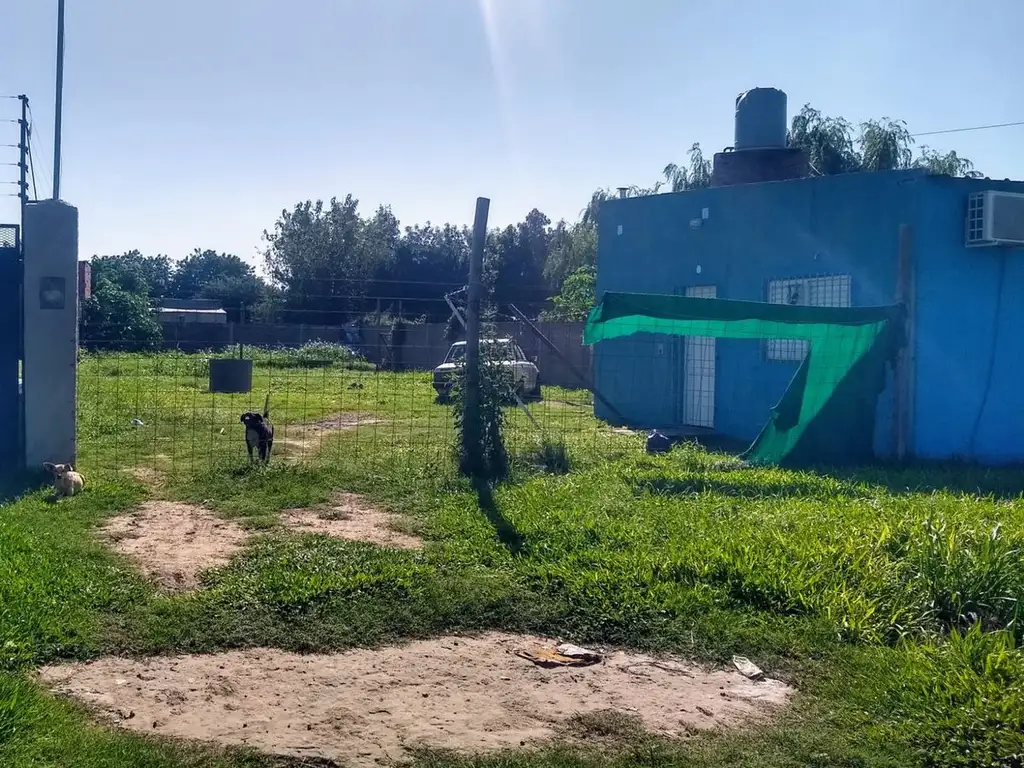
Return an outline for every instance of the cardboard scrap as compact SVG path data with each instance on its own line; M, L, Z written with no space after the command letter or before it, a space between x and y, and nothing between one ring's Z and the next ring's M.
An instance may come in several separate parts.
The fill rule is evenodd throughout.
M741 674L752 680L759 680L763 678L764 674L761 669L744 656L733 656L733 663Z
M586 666L599 663L603 660L601 654L582 647L569 644L562 644L554 648L536 648L528 650L517 651L516 655L543 667L578 666Z

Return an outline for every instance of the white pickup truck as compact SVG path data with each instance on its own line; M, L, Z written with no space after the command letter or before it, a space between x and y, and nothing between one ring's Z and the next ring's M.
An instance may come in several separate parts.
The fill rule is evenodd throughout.
M540 400L541 394L539 371L535 363L529 360L515 341L507 338L481 340L481 344L490 344L497 345L496 357L501 365L511 367L517 393L521 399ZM452 344L443 363L433 370L433 385L439 397L443 402L449 398L457 370L463 363L466 353L466 342L462 341Z

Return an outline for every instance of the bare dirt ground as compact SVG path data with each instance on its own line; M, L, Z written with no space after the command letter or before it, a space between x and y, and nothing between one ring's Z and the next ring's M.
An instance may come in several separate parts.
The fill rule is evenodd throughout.
M201 506L169 501L149 501L130 513L110 519L100 531L116 550L136 561L142 571L164 591L173 593L189 591L199 586L198 574L207 569L225 565L234 553L244 547L250 534L235 522L223 519ZM401 518L381 510L355 494L341 494L332 505L319 509L295 509L281 513L281 523L287 529L302 532L315 532L352 540L366 541L387 547L410 549L422 547L422 540L400 530Z
M152 466L140 465L124 470L134 478L146 486L155 489L162 487L166 484L166 475L160 470Z
M546 407L559 408L566 408L577 409L592 408L592 405L587 405L554 399L545 399L534 404L538 409L542 410Z
M330 506L320 509L303 509L287 510L281 513L281 523L291 529L304 532L321 533L340 538L374 543L386 547L405 549L416 549L423 546L422 540L400 530L401 518L377 508L358 495L352 494L340 494Z
M324 438L331 432L350 430L381 424L385 422L371 414L357 413L339 413L318 421L302 424L286 424L278 426L274 446L274 453L288 459L295 459L304 457L321 449Z
M558 736L574 716L614 711L638 719L648 731L676 738L700 729L737 726L765 718L787 701L792 689L770 678L752 682L735 671L706 671L682 661L616 652L607 655L603 663L587 667L541 668L514 652L554 644L546 639L491 633L476 638L451 637L374 651L361 649L332 655L301 655L264 649L195 656L160 657L143 660L116 658L41 668L39 678L57 693L81 700L107 721L129 730L232 745L246 745L271 753L332 760L356 766L385 765L407 757L409 748L425 746L475 753L540 743Z
M181 593L198 587L198 574L205 569L226 564L232 555L244 545L248 534L236 523L222 519L202 507L167 501L148 501L131 513L110 519L100 531L111 541L114 548L137 562L145 574L165 591Z

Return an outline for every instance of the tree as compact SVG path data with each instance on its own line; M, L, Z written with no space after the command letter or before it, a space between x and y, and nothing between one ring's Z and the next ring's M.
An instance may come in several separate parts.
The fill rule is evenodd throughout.
M240 281L250 286L252 280L257 280L253 267L235 255L197 248L177 264L172 276L169 295L175 298L184 299L200 298L209 286Z
M598 189L593 192L587 205L581 213L581 223L588 224L597 225L598 221L599 210L602 203L612 198L612 194L608 190L602 189Z
M866 171L886 171L910 168L913 157L911 146L914 141L904 122L885 117L880 121L870 120L861 124L861 132L859 140L860 154L860 169Z
M846 119L829 117L807 104L792 120L789 135L789 146L802 147L807 153L813 172L820 176L859 171L885 171L921 168L931 172L956 176L979 177L971 162L952 151L945 154L941 154L924 145L915 159L913 151L914 138L903 121L885 117L880 120L870 120L860 124L860 132L855 142L852 125Z
M470 245L470 233L468 228L447 224L437 227L428 222L422 226L407 227L393 251L377 268L367 292L367 309L376 312L378 302L382 311L416 317L422 317L431 322L444 322L450 315L450 309L444 299L445 295L466 285Z
M561 289L567 277L582 267L592 267L596 266L598 241L597 226L592 223L580 221L570 227L561 221L552 234L552 243L545 266L544 275L547 284L557 291Z
M285 322L285 312L286 302L284 294L280 288L264 284L264 297L250 309L246 308L245 319L254 323L275 324Z
M972 162L966 158L960 157L954 150L943 154L923 144L919 156L914 160L913 167L924 169L934 174L948 175L956 177L960 176L970 178L980 178L984 175L975 170Z
M152 299L166 296L170 285L172 269L170 259L165 256L146 257L137 250L132 250L119 255L94 256L91 261L91 277L94 284L107 280L127 292L149 295Z
M538 210L533 208L527 215L524 220L516 225L510 225L494 234L491 247L485 260L493 287L494 301L500 306L515 302L526 313L539 311L547 299L550 290L544 279L544 270L548 257L551 234L550 219Z
M326 206L321 200L298 203L292 211L283 211L273 230L263 232L267 247L264 255L267 272L272 282L282 290L290 321L341 325L364 311L367 289L378 267L392 257L399 238L399 223L387 207L381 206L370 219L361 218L358 211L358 200L348 194L342 202L333 197Z
M217 300L227 313L229 322L244 322L253 309L261 304L266 294L266 287L262 280L254 274L217 278L203 286L199 291L198 298Z
M797 115L792 118L789 134L789 146L803 148L806 152L813 172L820 175L832 175L860 170L862 164L852 138L852 125L844 119L825 116L819 111L806 104Z
M592 266L583 266L574 271L564 282L560 293L552 298L553 307L542 314L542 319L549 321L564 322L579 322L585 320L589 311L596 303L596 269Z
M101 278L95 286L92 295L82 303L80 335L83 345L107 349L141 350L155 347L162 338L162 329L154 317L145 294L126 290L116 283L106 278Z
M670 162L663 170L664 177L672 192L678 192L709 187L711 183L712 166L711 162L705 159L701 149L699 143L694 143L688 153L688 164L683 167Z

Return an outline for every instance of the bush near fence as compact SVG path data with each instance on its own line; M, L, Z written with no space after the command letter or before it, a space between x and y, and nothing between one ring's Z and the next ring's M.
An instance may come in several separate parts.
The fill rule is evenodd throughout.
M264 347L299 347L313 340L342 344L348 343L346 328L334 326L243 324L231 323L219 324L163 324L164 348L174 348L184 352L194 352L211 349L215 350L239 344ZM565 359L553 353L523 323L506 322L497 324L497 335L515 338L528 357L535 358L544 384L576 390L584 385L566 362L584 375L589 387L591 371L591 350L582 344L583 323L537 323L538 327L560 352ZM428 371L443 361L450 345L446 323L408 325L402 334L394 334L390 328L361 328L360 354L376 365L392 371Z

